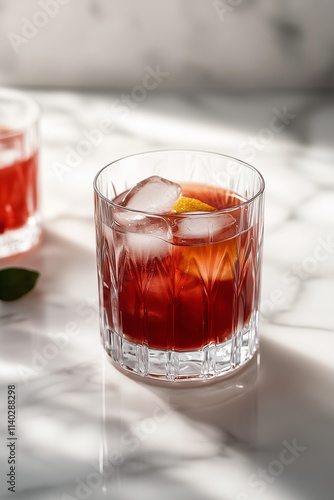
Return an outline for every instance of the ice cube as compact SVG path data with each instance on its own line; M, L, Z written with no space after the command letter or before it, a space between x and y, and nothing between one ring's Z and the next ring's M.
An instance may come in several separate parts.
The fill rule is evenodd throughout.
M103 223L103 233L109 244L110 248L114 248L117 257L123 249L130 255L141 259L165 257L171 250L170 244L166 240L166 228L162 225L154 224L154 226L146 227L147 231L140 231L136 232L130 231L126 231L121 237L117 237L118 232L115 228L113 229Z
M158 176L152 176L136 184L125 196L120 204L128 208L145 212L158 214L162 214L170 212L174 204L182 194L182 189L180 185Z
M166 257L171 250L171 244L164 240L161 236L158 231L157 235L146 234L129 232L126 234L127 250L129 254L142 259L147 259L162 258Z
M134 255L146 258L151 258L164 256L170 251L168 242L170 241L172 236L171 229L166 219L158 214L164 214L170 212L173 205L182 193L181 187L177 184L157 176L153 176L138 183L124 196L123 200L118 202L119 206L113 208L114 229L126 234L127 250ZM131 210L138 210L146 213L135 212Z
M175 220L173 227L173 241L176 243L195 243L218 242L232 237L236 235L236 219L229 214L219 213L211 214L207 216L202 213L200 214L192 213L187 216Z
M134 231L139 223L146 221L145 220L146 215L135 212L130 211L115 207L113 211L113 215L115 223L119 226L119 228L124 230L124 231L133 229Z

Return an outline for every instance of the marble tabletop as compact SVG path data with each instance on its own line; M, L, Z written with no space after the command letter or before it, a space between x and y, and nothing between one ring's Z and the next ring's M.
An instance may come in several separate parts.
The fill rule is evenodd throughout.
M333 498L334 408L334 334L331 317L334 295L334 147L333 142L334 100L330 95L313 93L222 94L218 92L179 93L154 91L139 103L124 93L30 91L42 107L41 189L44 236L41 245L30 253L1 261L0 268L16 265L41 271L36 289L16 302L0 304L1 357L1 499L48 500L101 499L251 500L261 498L268 500L329 500ZM202 387L161 387L134 380L117 371L106 359L99 340L92 186L93 175L110 161L127 154L165 148L192 148L226 153L251 162L263 173L266 181L265 234L259 356L236 376ZM16 493L7 490L7 385L15 385L17 397ZM108 130L101 123L109 117L111 125Z

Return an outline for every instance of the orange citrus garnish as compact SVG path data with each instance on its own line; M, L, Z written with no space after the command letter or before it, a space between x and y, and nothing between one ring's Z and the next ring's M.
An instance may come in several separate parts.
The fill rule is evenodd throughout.
M216 210L215 208L199 200L194 198L184 197L180 197L175 203L172 208L171 213L177 213L175 214L190 212L211 212Z

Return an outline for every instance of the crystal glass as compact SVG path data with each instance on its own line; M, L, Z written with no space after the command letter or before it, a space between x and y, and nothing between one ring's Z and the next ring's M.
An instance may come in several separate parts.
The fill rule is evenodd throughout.
M260 173L248 164L225 155L196 151L175 151L146 152L112 162L98 173L94 182L101 338L104 348L116 366L139 376L171 381L206 380L223 376L237 369L253 357L257 349L258 311L259 304L263 226L264 181ZM154 213L130 209L122 205L123 196L139 182L152 176L159 176L181 185L183 196L199 199L216 208L214 212L172 213Z
M36 102L22 92L0 88L0 258L6 257L26 251L38 243L41 232L40 217L38 211L38 150L39 146L38 127L40 112Z

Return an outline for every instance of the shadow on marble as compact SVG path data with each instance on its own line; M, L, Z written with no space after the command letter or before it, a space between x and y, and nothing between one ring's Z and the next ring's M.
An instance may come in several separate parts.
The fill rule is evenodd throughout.
M205 405L212 395L203 396L198 389L176 389L174 395L172 389L160 388L145 385L146 390L150 391L164 403L171 406L172 412L187 422L188 428L199 429L203 440L207 442L214 440L218 447L217 455L231 461L236 455L246 460L248 464L248 475L244 475L243 481L240 486L240 491L247 491L250 496L257 492L249 486L249 478L265 469L278 459L287 441L292 447L295 442L302 450L292 465L286 467L279 477L268 480L267 487L275 497L281 490L286 492L279 498L296 498L326 500L331 497L333 488L332 475L332 451L334 447L334 427L333 372L324 366L310 362L307 358L291 352L264 338L261 343L261 361L258 381L238 398L219 398L219 390L215 391L215 405ZM215 385L202 389L211 392Z

